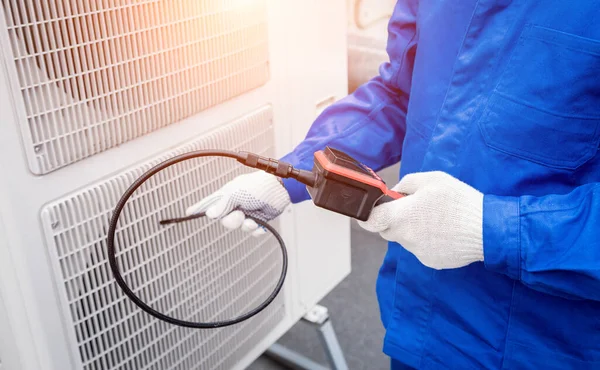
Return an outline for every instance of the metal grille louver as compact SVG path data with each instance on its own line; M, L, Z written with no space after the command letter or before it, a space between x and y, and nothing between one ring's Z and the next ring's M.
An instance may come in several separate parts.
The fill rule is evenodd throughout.
M350 85L357 86L366 82L378 74L379 67L389 59L388 55L386 52L385 38L378 39L357 33L350 33L348 37L348 56L349 64L348 68L350 72L351 78Z
M348 31L348 90L351 92L377 75L380 67L383 63L388 62L389 58L386 51L387 39L388 34L387 29L388 23L396 2L395 0L348 0L348 4L351 16Z
M19 86L24 102L26 121L21 123L32 173L45 174L185 118L263 84L268 80L268 60L266 0L2 0L14 60L6 61L14 64Z
M349 83L349 91L353 91L361 85L367 82L378 74L381 64L390 61L386 50L386 42L384 37L377 38L362 34L358 32L353 32L348 34L348 61Z
M272 156L274 140L271 107L265 107L157 158L50 204L42 210L42 221L60 292L65 304L65 319L74 334L74 354L86 370L113 369L229 369L254 345L274 328L284 315L283 291L273 304L255 318L236 326L208 331L179 328L161 322L143 313L122 294L112 278L106 256L106 230L113 207L127 187L143 172L163 159L191 150L215 148L250 151ZM281 267L281 255L274 237L255 238L240 231L227 232L221 225L201 220L166 228L159 226L157 221L163 217L181 215L185 208L209 194L234 177L249 170L229 159L213 158L184 162L179 167L156 174L132 199L122 215L116 243L127 248L118 248L120 265L125 266L126 280L138 282L131 287L145 285L144 292L156 298L154 307L164 312L176 312L178 302L196 300L209 281L218 288L210 302L197 302L197 310L187 318L216 318L223 315L230 317L242 307L253 308L270 293L279 275ZM138 266L141 257L149 263Z

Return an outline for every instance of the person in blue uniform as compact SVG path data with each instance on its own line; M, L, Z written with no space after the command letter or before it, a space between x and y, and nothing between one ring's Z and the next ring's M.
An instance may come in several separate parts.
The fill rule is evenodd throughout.
M283 159L299 168L312 169L313 153L329 145L347 153L376 170L401 162L400 180L394 189L409 196L374 208L371 218L360 225L390 241L388 251L380 269L376 288L385 335L383 352L392 358L392 368L511 369L600 369L600 1L422 0L400 0L396 5L388 27L388 62L381 66L378 75L324 111L316 120L302 142ZM188 209L188 214L207 210L210 217L219 218L227 227L241 227L258 235L262 232L242 211L269 221L280 214L287 205L310 199L305 187L292 179L281 183L269 174L258 172L237 178L213 195Z

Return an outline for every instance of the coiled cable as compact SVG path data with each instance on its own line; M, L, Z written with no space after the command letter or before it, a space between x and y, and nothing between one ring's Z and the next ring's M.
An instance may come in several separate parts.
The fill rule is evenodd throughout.
M153 167L134 181L122 196L114 209L109 225L107 241L108 258L112 273L117 283L127 297L133 301L140 309L156 318L177 326L201 329L211 329L229 326L242 322L254 316L266 308L277 296L282 288L286 277L288 265L288 256L286 246L280 234L271 225L256 218L248 217L271 233L278 241L282 254L282 270L278 281L272 293L257 307L246 313L229 320L209 322L194 322L177 319L160 312L149 306L130 289L120 272L116 257L115 238L118 220L127 202L134 193L138 189L155 174L178 163L195 158L218 156L232 158L247 166L260 169L280 177L294 178L303 183L310 185L314 184L314 176L311 171L296 170L291 165L268 158L262 157L251 153L220 150L200 150L173 157ZM166 225L184 222L203 217L204 213L185 217L169 219L161 221L160 225Z

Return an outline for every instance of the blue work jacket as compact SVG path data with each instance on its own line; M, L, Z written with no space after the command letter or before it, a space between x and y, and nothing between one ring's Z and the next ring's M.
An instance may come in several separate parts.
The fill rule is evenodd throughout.
M386 329L383 352L402 363L417 368L488 369L600 369L600 1L530 0L401 0L396 5L388 27L388 62L380 66L379 75L324 111L313 124L306 137L285 159L301 168L312 169L313 153L327 145L343 150L377 170L401 161L400 177L408 173L441 170L484 192L483 219L484 261L463 268L437 271L426 267L398 244L390 243L376 285L382 321ZM310 199L304 186L292 180L284 181L294 203Z

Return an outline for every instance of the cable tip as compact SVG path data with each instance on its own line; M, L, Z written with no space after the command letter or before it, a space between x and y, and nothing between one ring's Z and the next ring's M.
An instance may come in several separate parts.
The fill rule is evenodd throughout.
M177 218L167 219L159 221L160 226L161 225L167 225L180 223L196 219L201 218L205 216L205 213L199 213L197 214L193 214L188 216Z

